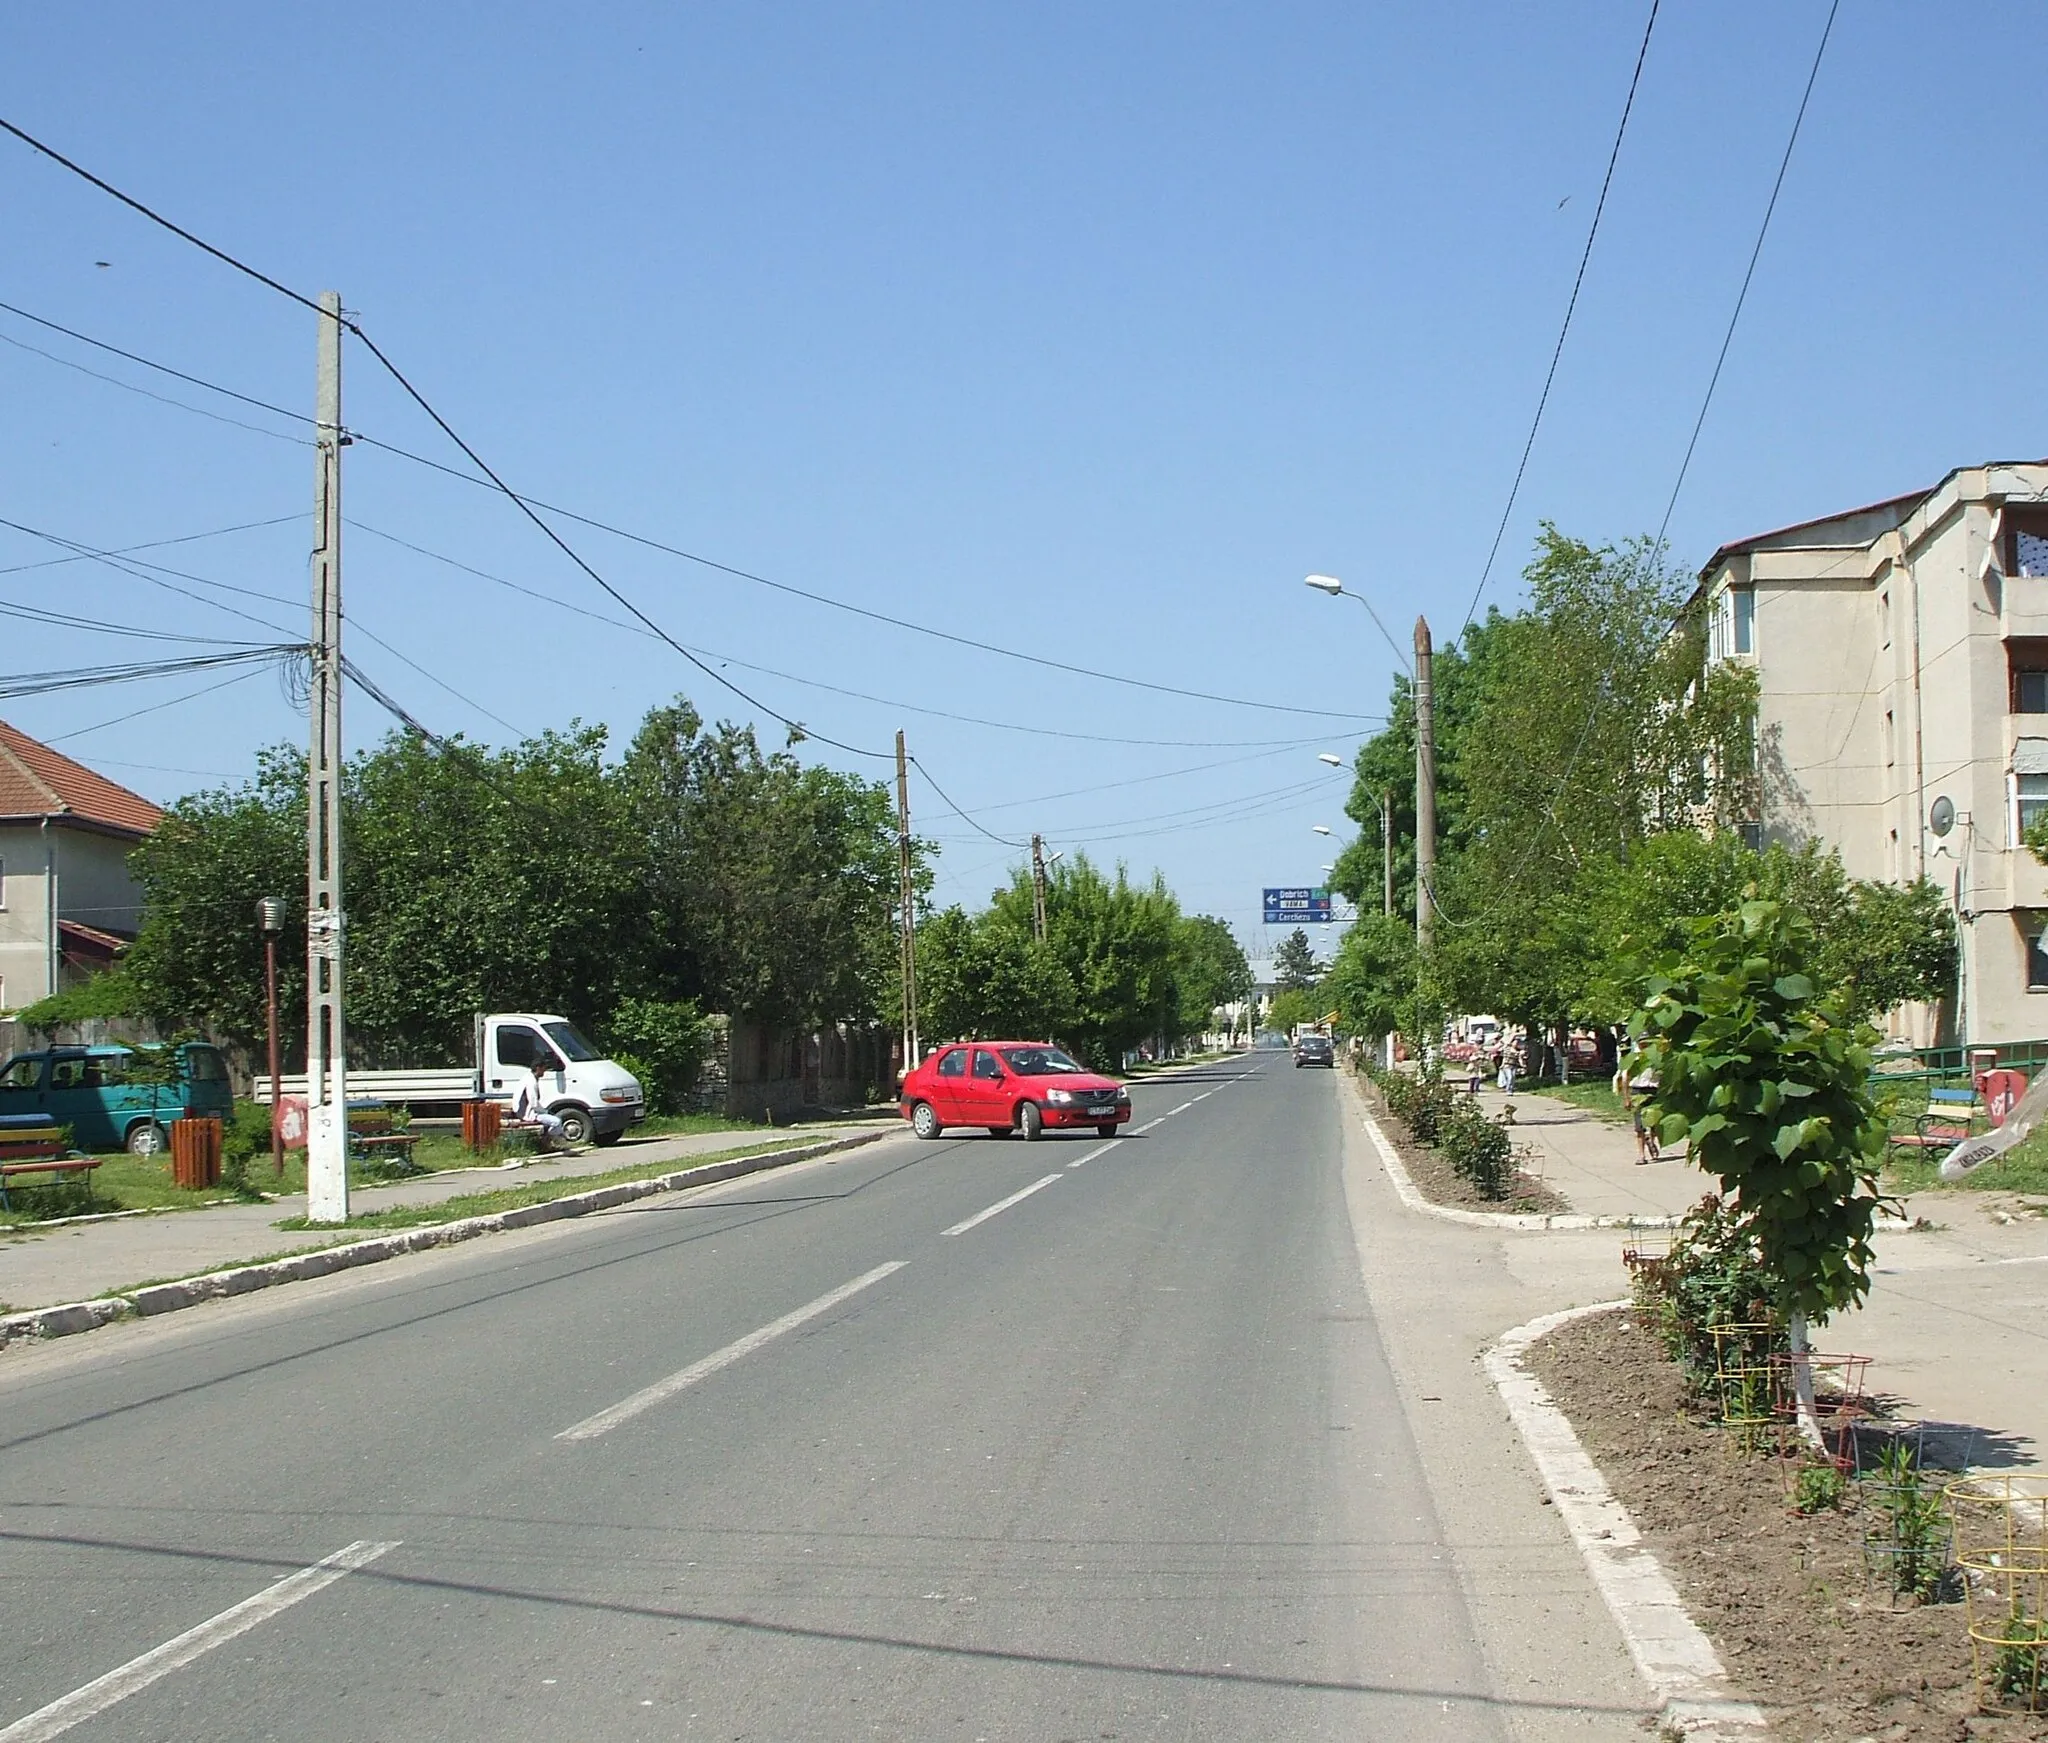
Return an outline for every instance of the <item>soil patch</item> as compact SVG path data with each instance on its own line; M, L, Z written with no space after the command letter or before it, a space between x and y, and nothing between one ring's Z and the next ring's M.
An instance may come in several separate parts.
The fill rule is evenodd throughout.
M1618 1311L1571 1322L1532 1347L1527 1363L1571 1421L1585 1447L1670 1574L1692 1614L1713 1640L1736 1686L1771 1712L1773 1735L1792 1743L2016 1743L2048 1737L2048 1717L1977 1715L1964 1606L1891 1599L1883 1575L1867 1576L1853 1483L1842 1510L1801 1517L1792 1510L1778 1461L1740 1455L1719 1425L1692 1413L1683 1375L1630 1313Z
M1356 1081L1383 1133L1395 1149L1417 1190L1431 1203L1451 1207L1520 1214L1552 1215L1569 1213L1571 1206L1561 1193L1518 1167L1506 1199L1488 1199L1436 1150L1413 1141L1368 1078L1360 1077Z

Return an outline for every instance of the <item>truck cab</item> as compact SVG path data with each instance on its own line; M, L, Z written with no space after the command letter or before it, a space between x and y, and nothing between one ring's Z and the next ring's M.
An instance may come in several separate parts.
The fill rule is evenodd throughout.
M475 1053L477 1064L476 1094L510 1108L520 1088L538 1073L549 1112L563 1121L567 1142L609 1145L647 1117L642 1085L623 1067L599 1054L570 1021L557 1015L530 1013L500 1013L478 1017Z

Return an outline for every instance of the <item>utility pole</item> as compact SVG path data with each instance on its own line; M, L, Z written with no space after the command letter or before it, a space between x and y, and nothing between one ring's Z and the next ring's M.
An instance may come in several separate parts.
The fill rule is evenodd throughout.
M904 731L896 733L896 765L899 835L900 966L902 1009L902 1075L907 1075L918 1063L917 991L916 986L914 892L907 776L908 763Z
M1418 616L1414 632L1416 735L1417 890L1416 895L1416 929L1418 949L1425 957L1431 949L1435 900L1433 891L1436 837L1435 799L1436 791L1431 633L1425 618Z
M1034 894L1034 939L1042 945L1046 937L1046 865L1041 834L1034 833L1031 840Z
M1390 917L1393 912L1391 881L1392 865L1391 842L1391 812L1392 792L1390 788L1382 794L1383 849L1383 914Z
M342 990L344 921L342 891L341 788L343 768L341 733L341 448L344 443L340 389L342 314L339 292L322 293L318 346L316 428L316 522L312 569L312 653L308 782L308 910L307 1217L312 1224L346 1222L349 1208L347 1173L348 1134Z

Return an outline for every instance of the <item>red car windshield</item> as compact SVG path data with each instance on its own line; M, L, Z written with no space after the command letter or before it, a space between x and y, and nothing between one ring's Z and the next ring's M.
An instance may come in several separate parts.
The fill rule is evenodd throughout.
M1027 1077L1044 1075L1081 1073L1085 1069L1059 1049L1051 1047L1014 1047L1001 1050L1005 1060L1016 1074Z

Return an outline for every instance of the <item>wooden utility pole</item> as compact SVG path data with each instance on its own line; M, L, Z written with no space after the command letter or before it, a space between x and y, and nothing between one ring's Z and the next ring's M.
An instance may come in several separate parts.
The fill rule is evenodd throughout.
M896 733L896 763L899 839L900 968L902 1008L902 1074L906 1075L918 1064L918 1039L914 902L915 898L907 778L908 761L904 731Z
M308 783L308 906L307 1219L316 1224L345 1223L349 1213L347 1170L348 1137L343 1006L343 913L341 805L344 760L341 733L342 647L341 564L341 357L342 311L339 293L327 292L320 299L316 421L316 523L312 567L312 642Z
M1425 618L1417 616L1414 637L1416 728L1416 803L1417 825L1416 856L1417 873L1416 926L1418 950L1426 956L1433 938L1434 880L1436 833L1435 800L1436 790L1431 633Z

